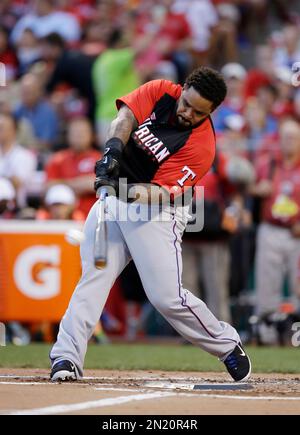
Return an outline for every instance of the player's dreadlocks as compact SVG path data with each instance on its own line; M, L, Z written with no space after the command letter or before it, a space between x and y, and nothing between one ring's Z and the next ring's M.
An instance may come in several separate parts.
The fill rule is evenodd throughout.
M211 68L202 66L196 69L187 77L186 82L187 87L192 87L204 98L212 102L213 104L213 110L220 105L225 98L227 90L225 82L221 74L215 70Z

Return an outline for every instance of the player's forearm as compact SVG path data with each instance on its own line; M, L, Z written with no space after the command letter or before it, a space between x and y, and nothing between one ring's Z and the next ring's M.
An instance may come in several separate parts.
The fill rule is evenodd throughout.
M108 134L107 139L108 140L112 138L118 138L122 141L125 146L128 141L133 130L135 130L138 126L137 121L132 111L124 104L119 110L117 118L112 121Z

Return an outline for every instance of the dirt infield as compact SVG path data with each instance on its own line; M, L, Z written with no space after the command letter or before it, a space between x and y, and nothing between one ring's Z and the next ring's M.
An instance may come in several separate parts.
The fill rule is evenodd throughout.
M237 384L231 383L227 375L220 373L213 373L141 371L130 372L126 371L109 371L89 370L85 371L85 377L81 382L62 384L54 384L48 381L48 371L44 370L20 369L0 369L0 414L85 414L108 415L194 415L219 414L300 414L300 377L293 375L255 374L247 384ZM239 389L230 390L232 386ZM196 384L198 390L193 389Z

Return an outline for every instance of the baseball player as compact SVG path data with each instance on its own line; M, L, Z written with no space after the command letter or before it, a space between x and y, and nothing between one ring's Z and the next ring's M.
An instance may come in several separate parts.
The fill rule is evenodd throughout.
M211 167L215 154L215 137L210 114L225 98L226 86L221 75L210 68L202 67L193 72L187 79L183 87L166 80L156 80L148 82L127 95L117 100L118 115L111 125L106 144L104 157L96 163L95 191L102 186L109 186L115 193L106 199L106 215L108 239L108 258L106 268L101 270L94 268L93 250L98 202L91 209L84 227L85 239L81 246L82 276L75 290L61 323L57 340L50 353L52 365L51 377L53 381L75 380L81 378L88 341L100 316L113 283L129 261L133 259L140 275L148 299L176 330L187 340L219 358L235 381L245 381L250 376L251 364L242 347L240 338L236 330L229 324L218 320L201 300L182 287L181 237L188 219L186 207L177 207L176 200L187 188L191 189ZM153 219L144 220L150 209L157 213ZM125 196L120 180L126 178L128 183Z

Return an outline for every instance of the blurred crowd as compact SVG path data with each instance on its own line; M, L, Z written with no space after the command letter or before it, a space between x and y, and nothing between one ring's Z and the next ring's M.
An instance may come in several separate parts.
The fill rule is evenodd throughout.
M288 323L296 318L299 312L300 282L300 12L297 0L121 0L1 0L0 9L0 219L65 219L84 220L95 199L93 187L95 161L101 157L108 127L116 114L115 99L149 80L163 78L183 84L186 76L197 66L207 65L221 70L227 83L228 93L225 102L213 115L217 141L217 155L213 168L201 182L205 189L204 214L204 230L197 233L187 233L183 243L184 285L201 296L218 318L234 323L237 328L262 343L284 342ZM135 339L151 315L142 287L133 265L122 278L120 286L126 306L126 329L128 338ZM118 330L119 324L112 311L104 313L103 324L109 330Z

